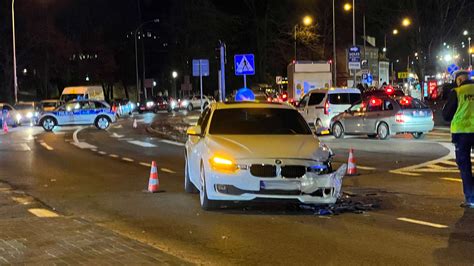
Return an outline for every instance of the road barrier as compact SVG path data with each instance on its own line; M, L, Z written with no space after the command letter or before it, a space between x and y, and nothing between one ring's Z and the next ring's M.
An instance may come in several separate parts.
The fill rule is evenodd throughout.
M356 160L354 154L354 150L351 148L349 151L348 166L347 171L347 175L352 176L353 176L357 175L357 171Z
M156 163L155 161L152 161L151 169L150 174L148 186L148 192L153 193L158 192L159 186L159 181Z

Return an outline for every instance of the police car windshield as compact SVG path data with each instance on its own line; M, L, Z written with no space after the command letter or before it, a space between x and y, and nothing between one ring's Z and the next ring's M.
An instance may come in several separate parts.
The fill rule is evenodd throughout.
M308 135L312 134L311 131L303 117L295 110L288 109L266 108L235 108L227 109L216 110L212 117L209 132L211 134L248 135Z
M15 104L14 107L16 110L23 110L34 109L34 105L33 104L19 103L21 104Z

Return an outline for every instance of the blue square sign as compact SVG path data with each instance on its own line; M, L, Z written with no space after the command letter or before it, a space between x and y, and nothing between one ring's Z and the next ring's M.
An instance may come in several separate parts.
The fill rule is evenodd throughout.
M239 55L235 55L234 57L235 75L254 75L255 73L255 66L254 55L252 54L241 54Z

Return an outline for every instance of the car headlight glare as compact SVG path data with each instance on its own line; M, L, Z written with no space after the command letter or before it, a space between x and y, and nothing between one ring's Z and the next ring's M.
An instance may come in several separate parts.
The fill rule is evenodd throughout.
M151 107L154 106L155 103L151 101L147 102L146 105L147 107Z
M234 172L237 170L237 166L234 162L234 161L228 158L221 156L212 156L210 160L210 164L212 168L213 169L217 171L224 172Z
M28 112L26 116L28 118L32 118L33 117L33 113L32 112Z
M22 117L19 113L18 115L17 113L16 118L18 121L22 119Z

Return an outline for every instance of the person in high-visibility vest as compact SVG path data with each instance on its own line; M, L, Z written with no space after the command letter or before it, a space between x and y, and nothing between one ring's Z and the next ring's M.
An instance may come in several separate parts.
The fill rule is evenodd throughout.
M456 162L460 171L463 184L463 189L465 197L465 201L460 207L474 208L474 183L472 171L471 155L471 151L474 147L474 82L470 80L468 71L461 70L454 73L456 85L458 86L452 90L448 96L448 100L443 108L443 115L444 119L451 122L452 141L455 147Z

